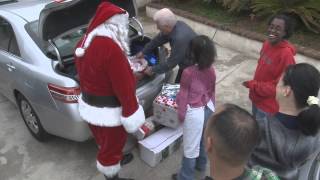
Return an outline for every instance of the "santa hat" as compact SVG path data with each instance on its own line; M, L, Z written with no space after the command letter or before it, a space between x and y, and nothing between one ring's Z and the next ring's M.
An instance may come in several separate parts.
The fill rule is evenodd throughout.
M89 26L80 46L76 49L75 54L78 57L82 57L85 53L85 51L89 46L91 42L95 36L99 35L100 30L99 29L103 23L107 22L116 24L123 21L123 20L128 19L128 13L124 10L113 4L109 2L102 2L98 7L98 8L94 17ZM104 36L109 36L107 35L101 35Z

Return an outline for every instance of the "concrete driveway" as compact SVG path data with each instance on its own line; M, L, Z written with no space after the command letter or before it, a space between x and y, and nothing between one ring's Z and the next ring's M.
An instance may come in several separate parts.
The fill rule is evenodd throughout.
M33 138L28 131L16 107L4 97L0 94L0 180L104 180L103 176L96 170L95 163L95 156L97 149L93 140L80 143L70 141L52 136L51 140L45 143L40 143ZM251 105L248 99L248 91L242 87L241 82L248 79L252 78L256 63L256 58L247 57L246 55L217 45L218 55L218 60L215 64L217 75L217 88L216 97L218 105L225 102L234 103L249 109ZM180 165L182 153L181 149L154 168L151 168L139 159L138 148L133 149L135 157L133 162L123 167L121 171L120 176L132 177L138 180L163 180L170 179L172 173L176 173ZM145 29L148 34L153 35L157 32L154 25L148 18L142 18Z

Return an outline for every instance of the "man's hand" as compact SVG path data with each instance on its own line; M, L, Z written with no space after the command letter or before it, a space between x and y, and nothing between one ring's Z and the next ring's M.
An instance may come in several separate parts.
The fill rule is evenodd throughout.
M153 70L152 72L152 68L153 67L149 66L143 71L144 73L145 74L146 74L150 76L154 74Z
M142 51L140 52L135 55L136 59L140 59L144 58L144 55Z

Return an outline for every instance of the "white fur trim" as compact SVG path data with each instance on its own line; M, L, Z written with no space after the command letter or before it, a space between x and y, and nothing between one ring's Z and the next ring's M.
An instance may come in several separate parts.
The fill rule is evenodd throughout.
M101 165L99 161L97 161L97 169L106 176L108 177L112 177L116 175L120 170L121 168L120 163L119 163L115 165L107 166L103 166L102 163Z
M75 55L78 57L82 57L84 55L85 51L85 49L83 48L77 48L75 52Z
M78 101L79 105L78 109L80 113L80 117L87 122L94 125L98 126L113 127L119 126L122 124L121 123L120 119L122 111L122 107L105 107L101 108L93 106L92 106L88 104L82 100L82 96L80 96Z
M125 128L127 132L132 133L136 132L143 124L145 121L145 116L144 111L141 105L140 104L138 110L131 115L132 116L126 117L121 116L121 122L124 127Z
M118 44L119 47L127 54L129 54L130 50L127 41L126 43L123 36L128 36L128 29L127 25L129 24L128 16L129 17L128 13L124 14L118 14L114 15L109 19L103 23L99 25L94 29L90 32L87 35L84 39L83 44L83 55L78 56L77 53L77 49L75 53L77 57L81 57L84 55L85 51L90 45L93 39L97 36L108 37ZM119 29L117 28L125 28L126 31ZM80 54L82 53L81 51Z

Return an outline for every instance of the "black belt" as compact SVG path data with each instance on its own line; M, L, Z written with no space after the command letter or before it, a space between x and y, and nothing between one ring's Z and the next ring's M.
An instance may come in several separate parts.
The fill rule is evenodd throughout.
M116 96L101 96L91 95L87 93L83 92L82 93L82 100L88 104L92 106L101 107L120 107L121 105L119 101Z

